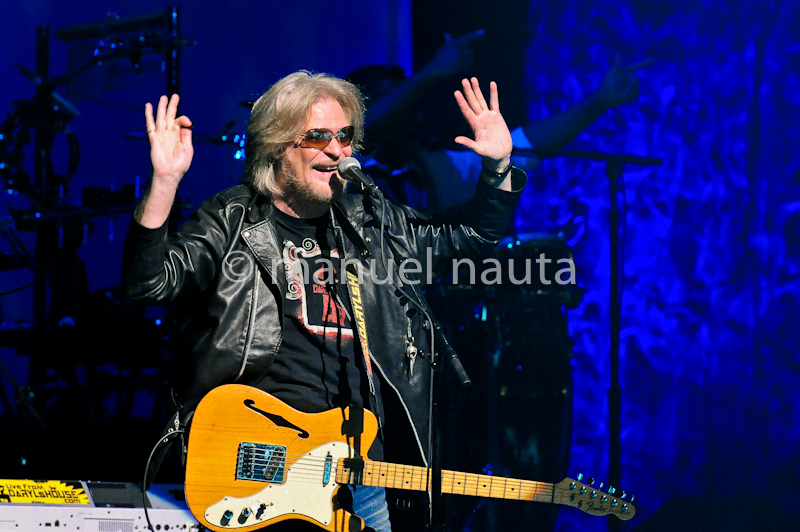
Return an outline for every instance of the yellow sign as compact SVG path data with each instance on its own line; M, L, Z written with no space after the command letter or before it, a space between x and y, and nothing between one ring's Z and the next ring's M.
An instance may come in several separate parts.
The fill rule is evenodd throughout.
M0 479L0 505L7 503L29 504L33 503L42 504L70 504L87 505L91 504L88 496L80 483L70 484L59 481L8 480Z

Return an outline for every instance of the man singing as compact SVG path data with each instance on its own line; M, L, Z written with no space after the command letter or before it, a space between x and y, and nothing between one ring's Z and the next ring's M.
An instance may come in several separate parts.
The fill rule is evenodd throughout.
M130 224L125 244L122 285L128 298L152 304L179 303L187 317L181 325L181 370L175 378L176 420L186 425L202 397L221 384L244 384L265 391L299 411L313 413L345 408L370 410L379 420L379 432L372 445L361 453L371 460L430 466L432 342L437 346L432 319L420 285L429 270L440 274L452 268L453 260L484 257L502 238L525 182L525 174L511 166L512 137L500 112L497 85L491 82L488 103L476 79L464 79L454 98L475 135L454 140L482 157L483 174L470 201L437 215L388 202L378 193L350 193L338 165L362 145L365 108L359 91L353 84L330 75L297 71L278 81L254 103L247 128L245 181L206 200L174 233L168 230L168 218L181 181L189 169L193 154L191 120L177 115L178 95L162 96L155 111L149 102L144 108L153 170L151 183ZM384 488L350 485L354 513L376 532L391 531ZM351 268L358 272L358 284L349 282L345 272Z

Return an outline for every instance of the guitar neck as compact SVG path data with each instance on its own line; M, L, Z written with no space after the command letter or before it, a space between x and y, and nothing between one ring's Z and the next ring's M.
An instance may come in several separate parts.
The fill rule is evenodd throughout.
M441 493L496 498L554 503L556 485L550 483L442 470ZM349 466L347 460L339 459L336 472L336 482L340 484L351 484L420 491L427 491L430 486L430 470L424 467L369 461L363 461L363 469Z

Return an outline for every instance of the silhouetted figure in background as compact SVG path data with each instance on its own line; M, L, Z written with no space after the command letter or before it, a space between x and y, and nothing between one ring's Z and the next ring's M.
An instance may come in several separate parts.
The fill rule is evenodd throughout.
M538 286L454 286L443 278L441 283L425 287L427 300L451 328L452 340L475 384L467 392L455 385L448 392L448 410L442 422L445 467L456 470L483 470L489 474L557 483L566 476L571 439L572 407L571 349L565 309L578 305L579 295L569 304L554 288ZM369 65L353 71L346 78L360 87L368 98L362 166L390 199L419 208L446 209L470 199L479 178L482 160L470 152L444 147L434 139L441 124L427 122L423 109L426 95L473 64L473 45L484 35L480 30L453 40L448 36L431 61L409 78L398 65ZM610 109L635 101L640 93L636 71L650 63L646 60L625 67L617 56L598 89L582 101L546 119L527 123L511 131L514 147L540 154L557 153ZM534 527L541 532L555 529L558 506L516 501L450 499L446 501L449 527L463 531L502 530ZM515 260L537 258L542 251L551 259L566 257L570 251L561 237L534 232L535 237L510 251ZM516 167L530 171L538 167L541 158L512 156ZM483 309L483 319L472 319L475 309ZM553 291L551 295L540 295L539 288Z
M362 166L386 195L399 202L419 208L443 209L465 201L471 197L481 169L481 161L470 152L456 149L446 150L426 144L426 131L434 128L422 114L421 105L432 88L471 67L475 56L471 46L483 36L483 29L454 39L448 36L431 61L409 78L399 65L368 65L350 72L345 78L360 87L366 98L365 148L362 153ZM608 110L635 101L639 94L639 79L634 73L651 62L643 61L624 66L618 56L605 76L601 86L585 99L562 112L542 120L525 124L512 131L514 147L548 154L560 151ZM540 164L536 157L515 157L515 166L531 171Z

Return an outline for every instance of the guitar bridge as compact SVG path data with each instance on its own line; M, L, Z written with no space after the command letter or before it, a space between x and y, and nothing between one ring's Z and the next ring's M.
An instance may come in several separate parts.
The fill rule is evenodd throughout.
M238 449L237 456L236 479L273 483L283 483L285 475L285 468L286 446L280 446L247 442L240 442Z

